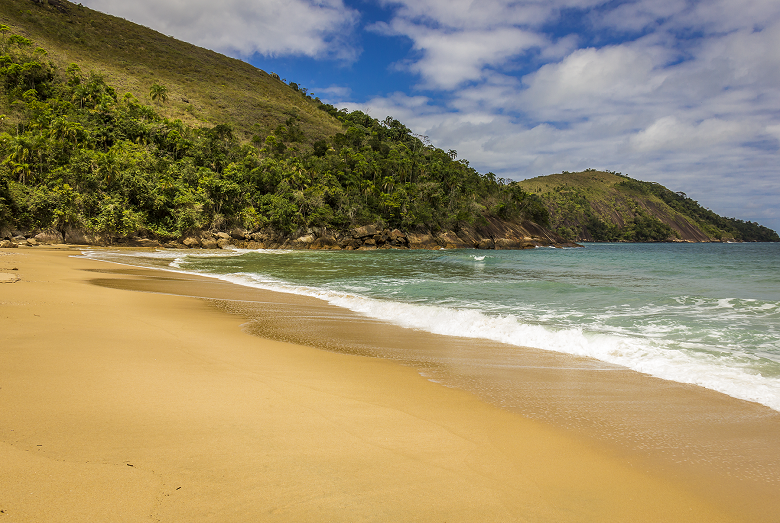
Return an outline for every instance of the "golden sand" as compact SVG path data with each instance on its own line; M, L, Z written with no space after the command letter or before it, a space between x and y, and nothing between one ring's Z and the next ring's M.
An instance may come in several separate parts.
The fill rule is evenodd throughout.
M0 521L231 521L348 521L711 522L752 521L741 508L715 503L677 479L646 468L575 435L485 403L472 394L432 383L412 369L382 359L329 352L296 344L266 340L243 332L241 317L222 312L203 299L130 291L89 284L97 270L113 267L109 264L70 257L79 251L34 248L0 253L0 272L16 275L20 281L0 285ZM108 273L105 278L120 280L131 276Z

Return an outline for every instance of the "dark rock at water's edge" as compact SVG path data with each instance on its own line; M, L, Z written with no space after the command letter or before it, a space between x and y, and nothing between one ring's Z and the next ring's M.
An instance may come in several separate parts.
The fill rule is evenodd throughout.
M403 231L384 227L378 224L371 224L343 231L335 231L327 228L302 230L295 234L284 234L272 229L263 229L252 231L237 229L226 231L192 231L173 241L167 241L143 233L126 237L110 238L78 229L68 229L63 232L50 230L38 232L33 236L33 232L7 231L0 238L6 240L6 247L21 245L56 244L61 243L83 245L137 247L152 247L214 249L231 247L250 249L335 250L422 249L434 250L445 249L483 249L516 250L540 247L582 247L530 221L515 223L506 222L493 218L487 218L479 225L462 227L457 230L432 231L428 230Z
M215 238L219 247L232 246L249 249L336 250L419 249L437 250L442 249L522 249L548 246L557 247L581 247L532 222L510 223L488 217L482 225L462 227L456 231L440 231L420 230L407 232L371 224L343 231L336 231L325 228L305 230L293 235L287 235L268 229L253 231L235 229L228 232L201 232L183 239L182 244L188 247L213 248Z

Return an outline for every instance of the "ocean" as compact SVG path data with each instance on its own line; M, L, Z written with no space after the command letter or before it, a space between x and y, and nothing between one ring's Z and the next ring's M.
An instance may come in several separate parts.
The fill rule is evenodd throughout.
M585 357L679 383L694 384L780 411L780 244L635 244L615 243L567 249L540 248L520 251L447 250L433 251L380 250L376 251L172 250L144 251L90 250L83 253L89 258L212 276L246 286L316 297L364 316L431 333L486 340Z

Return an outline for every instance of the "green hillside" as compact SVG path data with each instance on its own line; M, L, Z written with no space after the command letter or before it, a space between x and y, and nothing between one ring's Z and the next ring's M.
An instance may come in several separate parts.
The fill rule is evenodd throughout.
M190 126L229 124L240 141L247 141L256 135L262 140L272 130L294 117L305 135L304 145L340 132L341 124L318 108L319 102L266 73L246 63L178 40L120 18L104 14L65 0L3 0L0 4L0 23L7 25L12 33L23 35L48 52L48 57L63 72L69 63L77 63L84 72L97 71L122 95L129 92L142 103L151 104L150 91L153 84L160 84L168 89L168 101L164 104L154 104L156 112L165 118L178 119Z
M284 122L247 141L234 127L227 111L219 124L168 118L171 91L161 84L152 84L146 97L120 91L102 71L88 70L76 63L60 66L62 58L4 24L0 29L0 76L4 116L0 125L0 224L9 236L14 230L28 234L49 230L63 238L90 238L92 242L109 243L132 235L174 242L199 231L220 232L242 230L240 238L253 231L294 237L345 230L372 224L384 228L433 233L483 226L491 230L514 231L524 240L536 234L548 243L556 241L541 229L531 235L499 224L530 220L545 224L547 214L538 199L522 191L516 184L478 173L466 161L433 146L393 118L380 122L359 111L349 113L310 99L291 87L284 87L301 107L313 110L311 119L286 107ZM330 123L335 131L328 134L309 125L318 120ZM49 6L39 8L48 18L70 17ZM483 238L469 234L467 244L478 243Z
M583 241L780 241L776 232L752 222L722 217L703 207L683 193L674 192L656 183L638 181L618 173L588 170L578 173L565 172L526 180L518 183L523 189L541 198L550 214L550 226L566 239Z

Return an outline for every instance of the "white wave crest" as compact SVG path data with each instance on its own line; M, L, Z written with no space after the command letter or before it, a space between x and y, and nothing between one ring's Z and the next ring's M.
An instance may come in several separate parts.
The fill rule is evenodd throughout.
M222 275L180 270L180 265L184 258L190 256L232 256L249 252L236 249L220 253L186 253L182 251L143 254L143 256L170 259L170 266L176 272L194 272L242 285L275 291L316 297L334 305L405 327L422 330L437 334L487 339L517 346L523 346L593 358L622 366L663 379L705 387L737 398L760 403L780 412L780 379L763 376L748 368L724 364L711 354L665 349L661 341L652 336L643 337L621 332L601 333L584 332L581 328L554 328L541 324L530 324L513 315L488 315L478 310L396 302L303 286L296 286L274 278L253 273L237 273ZM126 256L110 256L104 251L84 251L85 256L120 263L137 265L138 253ZM724 310L734 309L734 300L721 300L715 307ZM695 300L691 303L683 298L677 302L699 307L706 305ZM540 322L544 321L544 314L536 313ZM663 332L664 326L653 326ZM282 250L273 254L285 254Z
M423 330L436 334L487 339L517 346L529 347L592 358L615 364L662 379L701 386L740 399L757 402L780 412L780 380L762 376L747 369L727 366L710 354L695 354L665 349L652 338L639 338L628 335L588 333L579 328L556 329L545 326L522 323L515 316L507 315L490 316L474 309L460 309L431 305L410 304L377 299L301 286L293 286L252 274L233 274L219 277L231 282L272 290L306 295L322 299L331 304L408 328Z

